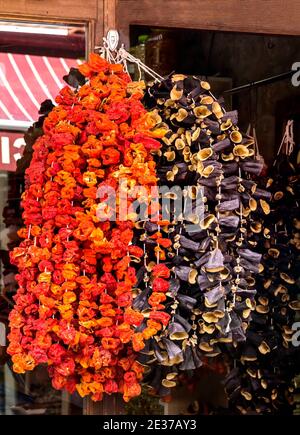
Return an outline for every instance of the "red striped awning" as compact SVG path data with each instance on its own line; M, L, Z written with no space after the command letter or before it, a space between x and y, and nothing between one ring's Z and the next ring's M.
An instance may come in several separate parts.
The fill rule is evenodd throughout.
M38 119L38 111L42 102L46 99L54 100L59 91L65 84L62 77L69 72L70 67L74 67L82 61L74 59L27 55L22 54L0 53L0 129L20 128L24 128L32 124L32 122Z

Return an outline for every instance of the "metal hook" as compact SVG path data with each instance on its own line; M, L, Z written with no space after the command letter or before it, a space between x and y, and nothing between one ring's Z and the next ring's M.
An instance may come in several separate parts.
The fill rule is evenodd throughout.
M117 48L120 40L118 31L114 29L110 29L107 34L106 39L108 46L109 50L114 51L116 51Z

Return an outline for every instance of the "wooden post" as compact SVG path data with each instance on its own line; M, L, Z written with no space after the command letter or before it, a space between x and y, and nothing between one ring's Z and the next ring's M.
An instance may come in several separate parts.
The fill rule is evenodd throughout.
M104 6L103 21L104 21L103 25L104 35L111 29L116 29L116 16L117 0L104 0Z
M65 390L63 390L61 396L61 415L69 415L70 411L70 394Z
M97 6L97 15L96 19L90 27L91 31L89 35L89 39L94 43L89 44L89 51L93 51L94 46L102 46L102 38L107 35L107 32L111 29L116 29L116 20L117 8L118 0L96 0Z
M89 398L84 398L84 412L83 410L84 415L124 415L125 411L124 402L120 394L114 394L110 395L104 395L103 400L99 402L94 402Z

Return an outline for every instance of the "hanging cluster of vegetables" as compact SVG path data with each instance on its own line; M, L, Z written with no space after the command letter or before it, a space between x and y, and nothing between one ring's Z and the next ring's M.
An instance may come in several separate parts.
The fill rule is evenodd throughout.
M132 308L132 292L137 280L133 263L141 261L143 250L132 243L134 220L130 218L132 200L129 194L136 184L144 187L148 194L138 199L147 209L152 186L156 185L156 171L151 152L161 146L157 139L165 134L164 128L156 128L156 117L145 110L140 100L143 94L124 71L122 65L113 65L95 54L91 54L89 61L70 73L66 79L73 85L81 85L78 90L64 87L56 99L57 104L44 120L43 127L44 134L36 140L30 165L26 172L26 188L22 198L24 227L17 232L23 240L11 253L11 261L18 269L17 281L19 286L15 299L15 305L10 315L9 353L12 357L14 371L21 374L39 364L47 363L53 386L58 389L65 388L71 392L78 391L81 396L91 395L93 400L101 400L103 393L122 392L125 401L139 394L143 368L136 360L136 352L144 347L144 340L163 326L167 319L149 315L145 331L138 332L137 328L144 320L144 316ZM128 194L128 215L121 217L112 196L119 188ZM154 280L161 275L158 270L154 275L153 286L160 284ZM127 183L119 186L122 176Z
M91 54L89 61L70 71L65 79L69 85L62 89L56 99L56 106L49 106L42 121L43 133L34 142L32 159L25 178L25 190L22 200L24 226L17 232L22 241L11 253L11 263L18 268L18 289L10 316L9 353L12 357L14 372L21 373L33 369L39 364L47 364L53 387L100 400L104 394L122 393L125 401L140 395L142 380L161 396L168 396L183 372L190 374L208 359L230 351L239 364L228 377L226 387L231 400L251 401L258 381L265 390L264 376L259 370L258 354L280 355L282 349L288 349L291 336L290 323L299 304L295 301L296 281L289 259L299 247L299 216L294 215L293 229L287 230L282 218L271 212L269 186L261 188L256 180L265 165L256 153L253 139L238 130L236 112L226 112L210 91L210 85L199 78L175 74L159 83L152 83L146 89L143 82L132 82L121 64L111 64L97 54ZM277 186L272 201L284 205L290 191L277 193ZM277 330L280 343L266 339ZM282 258L286 264L277 272ZM270 383L270 395L275 395Z
M140 361L149 364L154 363L147 379L150 385L161 394L169 394L168 388L175 386L177 377L184 371L190 371L200 367L206 358L220 355L225 344L244 341L255 303L255 276L261 269L261 256L247 237L247 227L253 212L259 210L264 214L268 214L267 193L258 187L252 178L260 174L264 165L262 160L255 155L253 138L241 134L237 126L236 112L227 113L211 93L209 83L198 78L175 74L158 84L150 86L145 97L145 103L149 109L156 109L170 131L162 140L162 147L157 154L157 166L160 185L169 186L172 190L164 196L174 201L170 209L170 225L166 228L171 242L167 255L172 270L168 295L167 311L172 317L172 321L167 329L159 332L149 343ZM179 192L184 192L183 210L175 210Z
M295 151L288 155L285 135L283 141L284 148L279 154L273 167L264 183L272 195L270 203L270 212L268 216L255 215L255 220L251 226L253 240L256 240L257 248L262 255L263 273L257 276L256 310L252 317L252 321L248 330L246 342L235 350L231 348L234 359L234 367L226 378L225 385L230 401L231 409L242 413L255 412L275 414L279 412L287 413L293 401L294 378L299 371L299 347L292 341L296 330L292 328L296 320L296 313L300 311L299 290L300 244L299 228L300 216L299 203L300 199L299 166L296 161Z
M29 166L32 156L32 146L38 137L43 134L41 126L46 115L53 107L51 100L46 100L42 105L39 112L40 116L38 120L28 129L24 136L25 143L22 158L17 161L17 167L16 171L8 174L8 182L9 188L7 201L2 214L4 224L7 230L7 235L9 242L7 245L7 250L2 249L0 252L1 266L4 286L1 293L0 310L1 316L7 319L9 312L9 308L13 302L11 298L15 293L18 287L15 277L18 269L9 261L9 252L19 245L20 241L17 231L23 226L21 203L20 198L21 194L24 190L24 179L25 171Z

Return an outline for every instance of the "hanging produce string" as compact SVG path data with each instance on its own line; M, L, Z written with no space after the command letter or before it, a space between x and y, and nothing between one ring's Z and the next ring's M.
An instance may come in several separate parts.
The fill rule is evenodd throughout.
M122 46L118 52L118 58L117 56L118 63L125 62L130 62L136 64L139 68L152 77L155 81L160 82L165 79L153 70L145 65L141 60L136 58L125 50Z
M273 166L277 165L278 158L281 152L286 155L289 156L291 155L294 149L295 145L293 127L294 120L288 120L288 121L285 128L285 132L278 150L277 155L274 161Z
M290 163L293 174L295 168L290 160L289 152L293 149L290 145L290 138L292 134L290 122L285 131L279 152L278 165L271 171L272 177L266 184L272 187L273 196L270 208L265 210L265 214L271 213L269 218L263 218L263 224L269 226L270 241L265 242L262 237L258 242L260 244L259 249L263 256L264 275L258 276L256 301L257 305L256 313L249 330L246 346L239 351L242 364L234 375L237 379L238 385L245 386L241 391L240 395L236 394L230 386L227 390L232 406L244 414L255 411L261 413L263 408L264 413L277 414L289 404L293 390L291 383L293 376L293 347L291 343L292 328L294 313L290 310L297 310L299 303L291 299L299 294L296 284L297 270L297 263L293 264L294 259L292 235L287 233L294 230L290 225L294 216L297 223L298 219L298 210L296 204L297 191L290 184L289 173L286 173L286 166L280 163ZM248 362L245 358L248 345L253 346L252 338L259 332L261 336L257 354ZM251 383L255 373L259 384ZM272 368L268 367L272 361ZM249 372L245 364L246 360ZM251 397L257 399L251 401ZM274 288L270 287L275 283ZM283 189L284 185L288 189ZM282 290L282 295L278 291Z
M138 59L133 56L124 49L124 43L117 51L117 47L119 40L119 35L116 30L112 30L108 32L107 37L103 37L103 46L96 46L95 49L100 51L100 55L111 63L119 63L123 64L125 70L128 74L127 62L129 62L137 65L139 72L139 80L141 80L141 70L144 71L156 81L161 81L163 78L149 68ZM148 283L150 278L148 274L149 270L148 261L147 263L148 256L146 246L147 235L147 231L144 227L144 233L142 236L143 243L144 261L145 272L144 275L144 282ZM160 257L159 249L159 245L157 241L157 246L156 261L159 265L159 255ZM158 233L160 230L160 226L158 226Z
M28 239L23 242L22 249L17 248L12 256L16 264L19 267L23 285L20 286L19 295L26 284L34 280L28 276L28 272L33 272L40 284L39 287L44 290L44 286L48 293L48 284L50 285L52 267L57 271L55 278L58 283L53 288L56 292L60 292L57 297L60 305L51 299L46 299L41 291L37 293L38 287L34 288L36 292L36 299L38 299L38 305L43 307L36 310L39 311L39 316L42 317L44 310L44 303L49 310L49 318L51 313L54 320L49 326L54 324L57 326L60 319L66 320L65 329L68 330L67 335L62 337L59 334L64 332L63 328L56 328L56 332L58 332L56 339L58 340L63 352L69 352L70 358L64 364L68 362L67 368L60 366L62 364L61 359L49 362L50 374L53 377L55 388L69 388L69 391L73 392L76 387L82 396L92 393L94 400L101 400L105 382L100 381L97 384L93 383L93 390L89 391L89 379L93 379L93 376L96 376L93 367L97 370L93 360L85 362L85 366L92 368L88 372L83 371L83 368L77 365L77 360L74 361L78 354L79 357L86 343L82 343L82 347L79 347L75 341L76 337L73 338L78 322L82 321L83 327L86 328L85 338L94 337L93 323L95 323L94 318L92 322L89 322L91 326L85 325L85 316L84 310L75 317L75 310L77 310L79 302L72 306L72 313L69 308L74 301L71 292L68 296L69 300L63 295L63 289L66 294L67 287L71 290L78 286L74 283L78 279L78 283L83 287L83 291L86 290L87 293L83 298L88 307L92 301L92 298L96 298L103 291L101 294L104 295L108 286L104 283L92 282L90 275L95 273L94 260L96 256L95 252L101 250L96 243L99 243L100 240L102 244L102 235L99 235L100 232L99 224L96 230L96 225L89 225L88 229L95 232L91 237L87 234L86 229L88 222L80 218L79 213L82 213L82 218L87 216L84 211L93 211L91 216L94 216L94 211L89 204L96 205L95 202L87 201L84 198L93 199L93 201L96 201L97 197L94 199L93 189L89 189L89 184L97 184L97 178L94 183L91 183L91 172L83 174L83 182L80 179L78 184L83 185L84 187L76 192L65 192L64 196L61 191L66 188L62 186L70 185L70 189L74 187L75 179L69 174L72 174L74 166L78 172L75 173L81 177L83 170L86 168L85 160L83 158L81 160L76 153L79 147L73 143L79 134L86 133L86 131L80 132L75 127L76 120L74 121L72 110L74 108L74 104L71 105L70 102L72 97L76 102L80 101L77 99L77 93L81 91L74 91L66 87L61 92L58 98L62 102L58 109L65 105L70 111L69 118L66 119L67 122L64 124L62 122L56 122L56 118L53 121L53 125L50 123L51 117L47 118L45 126L51 127L52 136L55 140L48 142L48 136L45 135L43 139L36 143L33 159L30 168L31 172L28 171L28 175L32 177L29 179L31 190L27 189L26 193L29 191L31 196L23 199L28 201L25 204L24 220L25 227L22 229L22 239L32 238L28 249ZM87 90L87 93L93 92L93 77L98 78L96 73L104 67L108 73L105 78L112 78L112 82L115 78L117 82L118 76L112 77L113 74L117 75L119 71L121 80L119 80L121 89L127 92L127 80L129 81L129 77L124 77L126 80L122 80L123 69L121 65L117 65L117 69L114 64L112 69L110 65L104 59L101 59L98 55L92 54L90 59L91 64L88 63L83 65L82 71L84 77L89 77L82 86L87 86L81 90L83 92ZM21 334L11 335L10 353L13 357L15 371L22 373L23 371L33 369L41 361L30 354L27 354L29 347L24 343L24 352L22 347L22 353L19 353L19 348L14 347L14 341L17 343ZM137 365L132 365L132 370L137 372L129 372L127 381L125 377L127 376L128 369L123 366L119 369L115 377L118 382L120 382L120 388L123 388L124 383L124 400L129 400L129 398L140 393L139 384L136 381L140 379L141 371ZM146 110L143 108L142 104L129 97L127 97L126 103L133 105L134 103L138 112L136 112L137 122L137 132L139 127L142 131L149 130L149 136L153 133L143 119L143 116L148 117ZM52 260L46 263L42 259L48 252L46 249L42 251L42 245L37 253L36 238L38 233L38 225L43 225L46 230L49 228L49 233L51 233L49 240L53 233L55 238L54 247L51 239L51 245L47 239L47 233L42 236L46 238L42 241L41 237L38 236L38 243L45 245L51 249L51 256L48 257ZM137 337L134 328L131 328L132 325L135 326L142 317L128 311L128 321L123 322L118 331L122 332L121 327L123 325L135 334L133 338ZM70 200L75 197L76 205L81 200L84 201L85 210L81 206L78 212L78 220L75 222L73 219L72 225L69 225L70 220L67 216L75 214L72 212L75 207L73 201ZM99 146L95 139L95 142L88 147L89 144L86 142L86 136L80 137L85 144L82 146L82 153L89 156L94 152L92 148L93 145L99 152ZM159 147L159 142L140 133L139 141L147 143L149 149L153 146ZM32 204L38 208L37 202L41 202L41 210L38 216L39 220L35 226L35 221L32 220ZM102 340L107 346L118 346L118 350L123 350L115 338L109 337L110 342L105 336ZM146 151L146 147L141 150L146 155L144 166L147 169L147 162L152 160L150 151ZM36 266L32 267L27 265L28 253L30 248L30 254L34 261L31 263L38 264L39 271ZM47 183L48 193L45 187L45 191L40 188L37 192L38 187L37 179L39 181L41 177L46 177L42 180L41 184L45 186L45 180ZM51 204L53 201L51 194L55 192L55 188L50 183L58 182L57 193L55 193L55 208ZM36 337L32 340L31 347L36 345L38 349L38 344L40 325L37 329ZM76 248L72 249L71 245L73 241L69 239L73 238L72 235L68 232L74 229L73 235L80 241L76 241ZM13 321L13 316L11 316L11 329L15 328L13 332L19 332L18 323ZM155 180L155 174L151 166L149 166L149 176L150 180ZM115 390L118 386L114 380L112 385L108 383L107 388L111 393L112 388ZM88 160L88 169L92 168L96 162L92 159ZM59 312L56 309L62 307L61 317L55 319L55 314ZM126 242L130 235L124 235L122 243L131 245L131 243ZM61 131L63 126L72 138L63 136L65 132ZM66 151L63 156L63 161L60 153L60 149L62 146ZM55 371L58 366L60 370L67 374L59 375ZM74 378L72 378L72 384L67 384L69 382L69 376L74 373ZM125 300L124 307L130 307L131 302ZM28 293L33 293L33 286L28 286ZM84 293L77 291L77 300ZM78 249L91 247L91 250L81 251ZM86 194L82 195L82 192L85 187L84 183L88 186L88 188L85 189ZM162 132L156 132L156 137L161 137ZM72 162L66 161L70 153ZM52 163L57 161L58 157L59 161L54 168ZM99 131L104 126L99 122ZM62 198L67 197L65 203L61 202ZM56 266L60 260L61 261L59 270ZM103 302L102 311L105 311L105 302ZM84 116L87 113L79 107ZM59 123L59 130L57 133L55 129ZM134 277L128 274L128 277L132 281ZM132 338L126 335L126 342ZM133 145L133 148L138 150L138 145ZM89 379L83 378L83 375L88 375ZM106 52L108 58L110 55L108 49ZM98 295L92 295L90 289ZM128 345L128 350L131 352L131 345ZM117 310L119 310L121 304L118 303ZM68 100L66 101L66 91L68 94ZM64 214L64 217L60 219L60 214ZM134 247L131 246L129 248L132 252ZM123 267L122 263L120 269L121 274ZM108 118L102 113L102 118ZM139 250L134 251L139 256ZM120 301L112 300L114 304ZM41 169L45 169L45 176ZM82 279L81 272L86 279ZM106 316L101 312L103 319ZM66 171L60 170L62 166ZM73 257L71 261L66 258ZM60 269L62 269L62 276L60 275ZM106 156L100 157L107 160ZM48 324L42 327L48 328ZM97 357L97 365L100 357ZM135 162L138 163L138 156ZM76 211L79 209L79 205L76 208ZM66 210L63 209L69 207L71 208ZM110 137L105 137L109 141ZM51 218L53 214L53 224ZM80 372L76 372L79 367ZM100 178L102 174L97 175ZM53 176L56 175L53 182ZM58 230L61 233L57 235ZM81 252L83 254L79 259ZM120 255L115 258L119 259ZM84 262L81 263L82 257ZM130 95L129 91L126 95ZM51 228L49 222L51 220ZM63 286L59 286L63 282ZM88 315L92 317L92 313ZM111 354L107 352L107 356ZM77 89L79 86L74 86ZM88 136L91 139L92 135ZM68 266L73 266L68 269ZM107 279L110 276L107 274ZM66 348L63 345L69 346ZM155 181L150 182L154 184ZM60 257L67 256L60 259ZM43 331L41 333L47 334ZM78 226L82 223L81 227ZM84 241L88 240L85 244ZM111 128L111 124L108 125ZM39 198L43 199L39 201ZM93 219L93 222L97 222ZM60 250L60 246L63 245ZM133 270L130 271L133 274ZM49 348L52 346L49 344ZM114 355L118 355L114 352ZM67 151L71 152L68 154ZM107 162L105 164L110 164ZM47 228L45 222L47 223ZM119 277L117 276L119 282ZM106 257L109 260L109 257Z

